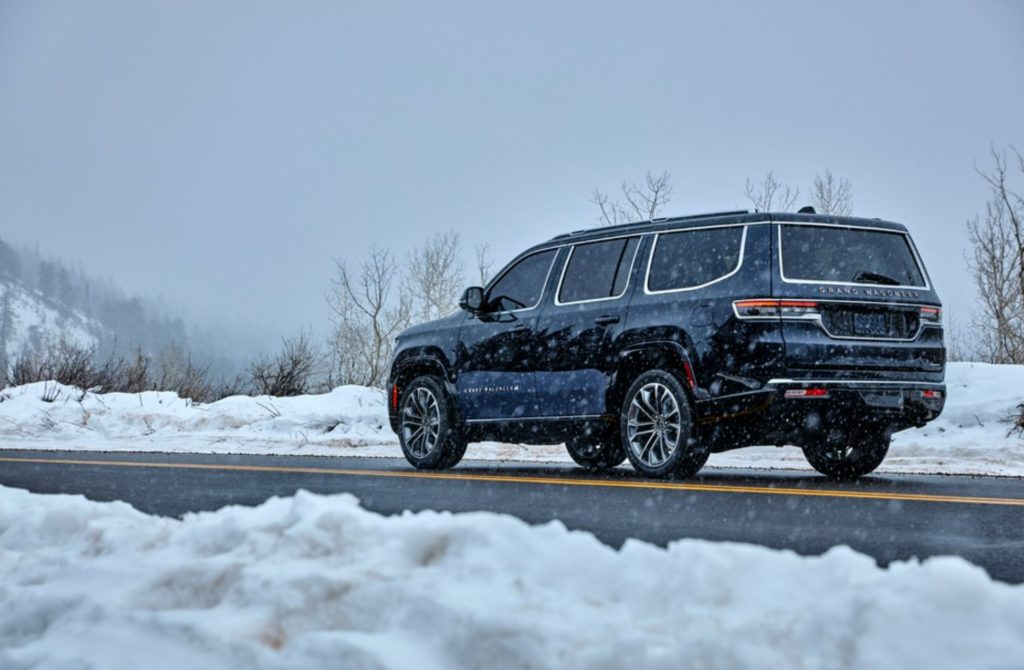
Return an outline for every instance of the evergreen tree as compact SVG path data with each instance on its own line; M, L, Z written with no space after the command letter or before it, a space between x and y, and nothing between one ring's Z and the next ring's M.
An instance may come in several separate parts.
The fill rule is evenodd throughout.
M12 291L7 287L0 287L3 292L3 296L0 300L0 386L5 383L10 367L10 361L8 348L14 334L15 320L12 303Z

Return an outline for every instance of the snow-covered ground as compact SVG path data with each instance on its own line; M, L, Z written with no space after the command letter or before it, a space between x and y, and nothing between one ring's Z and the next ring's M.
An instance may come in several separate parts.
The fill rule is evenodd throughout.
M42 383L0 391L0 448L229 453L383 456L401 456L398 444L388 425L383 393L362 387L341 387L327 394L295 398L233 397L202 406L168 393L116 394L83 393L75 389ZM948 400L942 417L924 428L899 432L880 472L919 472L1024 476L1024 439L1012 434L1007 419L1024 399L1024 366L1002 366L974 363L952 363L947 370ZM809 468L796 448L757 447L713 455L708 465L722 467ZM470 446L466 458L566 462L570 460L561 445L539 447L490 443Z
M457 670L464 668L822 668L865 669L888 668L1019 668L1024 660L1024 587L992 582L983 571L956 557L901 563L880 570L870 558L841 547L815 558L746 545L683 540L664 549L633 541L614 551L586 533L570 532L556 522L533 528L511 517L485 513L455 515L431 512L384 517L362 510L352 496L317 496L303 492L253 508L231 507L177 519L149 517L122 503L93 503L79 496L41 495L0 487L0 667L11 670L34 668L171 669L341 667Z

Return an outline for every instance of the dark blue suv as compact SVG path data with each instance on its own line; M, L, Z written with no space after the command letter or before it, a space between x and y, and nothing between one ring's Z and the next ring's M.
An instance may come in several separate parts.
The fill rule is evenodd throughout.
M471 441L496 440L540 444L565 442L572 459L589 470L615 467L628 458L635 469L652 478L695 475L711 453L753 445L798 445L816 470L835 478L854 478L874 470L886 456L892 433L933 420L943 408L945 355L940 302L905 226L881 220L801 214L728 212L598 228L563 235L524 251L484 287L467 288L458 313L402 332L391 368L389 414L407 460L418 469L454 467Z

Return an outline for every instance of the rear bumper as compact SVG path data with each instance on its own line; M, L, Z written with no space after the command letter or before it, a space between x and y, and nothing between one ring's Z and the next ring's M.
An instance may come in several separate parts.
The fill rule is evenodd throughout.
M939 416L945 404L946 387L944 383L935 381L802 379L777 378L771 380L760 389L744 393L697 401L698 421L713 439L713 450L720 451L753 444L803 444L830 429L846 430L862 424L873 424L892 432L923 425Z
M944 407L947 387L942 382L907 380L796 379L780 378L770 380L765 387L775 391L771 410L785 414L789 413L804 416L809 412L819 413L826 420L830 417L848 420L853 416L888 423L896 430L913 426L920 426L938 417Z

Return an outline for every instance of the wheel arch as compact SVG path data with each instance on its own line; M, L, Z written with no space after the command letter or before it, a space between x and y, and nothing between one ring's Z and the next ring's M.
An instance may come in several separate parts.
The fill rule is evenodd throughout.
M393 429L397 431L397 414L396 399L407 384L417 377L425 375L430 375L438 378L453 401L457 420L461 422L461 412L451 367L440 350L431 348L402 351L396 358L392 366L387 391L389 418Z
M680 342L672 340L658 340L632 345L619 352L617 364L607 391L607 406L610 411L617 413L627 391L634 380L642 373L652 369L660 369L676 376L685 390L692 405L699 390L696 385L691 359L686 349Z

